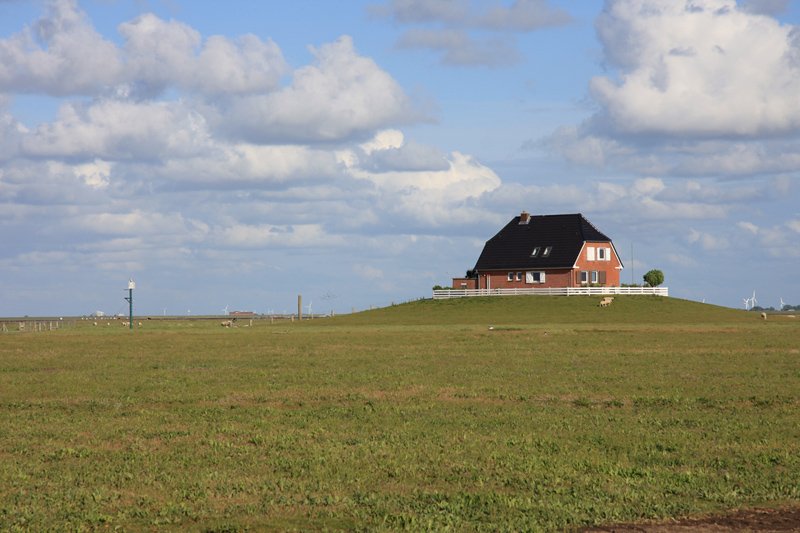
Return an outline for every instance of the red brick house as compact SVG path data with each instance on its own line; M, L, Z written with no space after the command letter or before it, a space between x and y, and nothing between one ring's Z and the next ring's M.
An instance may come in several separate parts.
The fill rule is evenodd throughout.
M537 215L533 216L523 211L520 216L515 217L493 237L487 241L469 278L453 278L453 289L536 288L596 286L619 286L622 263L610 238L601 232L580 214Z

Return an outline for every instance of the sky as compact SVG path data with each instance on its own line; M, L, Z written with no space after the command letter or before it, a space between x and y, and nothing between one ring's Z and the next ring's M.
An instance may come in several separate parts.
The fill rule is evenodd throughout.
M624 264L623 283L640 283L646 270L661 269L671 296L738 308L755 291L760 307L800 301L800 0L368 0L362 1L0 0L0 316L80 315L127 312L127 281L134 278L136 314L198 315L237 310L273 313L293 312L302 293L305 313L345 313L423 298L474 266L484 243L524 209L533 214L581 213L612 238Z

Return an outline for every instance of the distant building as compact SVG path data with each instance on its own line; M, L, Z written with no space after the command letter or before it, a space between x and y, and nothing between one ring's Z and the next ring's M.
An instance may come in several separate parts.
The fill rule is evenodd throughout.
M256 316L256 313L251 311L231 311L230 313L229 311L229 316L237 318L252 318Z
M487 241L474 267L466 277L453 279L453 289L538 288L596 286L620 286L620 271L624 268L611 239L599 230L580 214L532 215L524 211L519 216L515 217L493 237Z

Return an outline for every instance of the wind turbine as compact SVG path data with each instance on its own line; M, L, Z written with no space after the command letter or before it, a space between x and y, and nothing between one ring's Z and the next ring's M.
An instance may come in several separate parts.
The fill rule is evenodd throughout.
M229 305L226 305L224 309L223 308L224 315L226 315L227 317L228 313Z
M322 297L322 298L325 302L330 303L330 301L336 298L336 295L332 293L328 290ZM334 316L334 311L331 307L330 316Z
M782 311L784 310L784 308L786 305L781 296L780 301L780 306L779 310Z
M757 303L755 289L750 300L751 304L751 309L755 307Z
M743 298L744 308L746 311L749 310L749 306L750 300L749 298Z
M310 300L308 306L308 315L310 319L313 318L312 309L312 305L313 301Z

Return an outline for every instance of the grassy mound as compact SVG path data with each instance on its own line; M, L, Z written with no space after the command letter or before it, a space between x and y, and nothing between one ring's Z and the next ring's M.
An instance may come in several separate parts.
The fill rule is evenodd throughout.
M715 323L748 322L758 319L758 314L686 300L653 296L616 296L612 305L606 308L599 307L600 296L505 296L501 297L483 297L442 300L422 300L341 317L337 319L337 324L408 325L480 324L495 325L578 324L708 324Z

